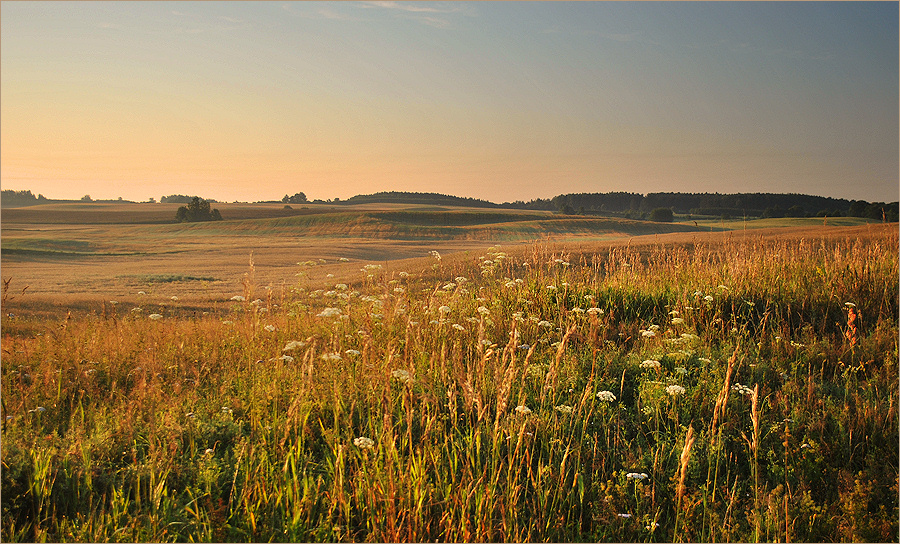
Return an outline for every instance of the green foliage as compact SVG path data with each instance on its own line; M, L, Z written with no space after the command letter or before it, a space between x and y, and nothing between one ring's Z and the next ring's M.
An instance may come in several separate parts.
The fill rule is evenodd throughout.
M421 273L367 264L360 275L320 290L306 283L265 290L265 300L255 299L252 269L241 296L209 306L209 315L172 305L66 318L3 318L3 406L2 537L4 541L890 541L897 537L898 256L896 231L850 239L730 240L719 246L617 247L581 253L537 245L509 255L496 246L476 255L431 257ZM865 320L861 333L850 343L845 302L852 302Z
M659 222L672 222L674 219L674 214L670 208L656 208L651 212L649 217L650 221Z
M307 202L307 196L302 192L298 192L300 193L296 193L292 196L285 195L281 201L285 203L294 204L299 204Z
M176 221L181 222L222 221L221 213L216 209L211 209L210 203L195 196L189 205L179 207L176 213Z

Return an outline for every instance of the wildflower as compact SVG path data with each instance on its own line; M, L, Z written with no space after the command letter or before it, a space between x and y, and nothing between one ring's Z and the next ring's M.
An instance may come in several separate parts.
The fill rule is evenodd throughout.
M170 297L171 300L176 301L178 300L178 297L173 295L173 296Z
M294 357L287 355L282 355L269 360L275 362L276 361L280 360L284 362L285 363L291 363L294 361Z
M531 348L531 346L527 344L522 344L518 346L519 351L520 350L527 350Z
M607 390L597 392L597 398L604 402L612 402L616 400L615 395L611 392Z
M677 385L670 385L666 387L666 391L670 396L674 396L683 395L686 390L684 387Z
M855 308L856 306L856 304L852 302L845 302L845 304L844 305L849 308Z
M577 314L581 314L585 312L585 310L579 307L576 307L572 309L573 312Z
M454 281L460 284L467 282L469 280L465 277L460 276L455 278L454 277Z
M152 314L151 313L148 317L152 320L158 320L163 318L164 317L160 314L156 313Z
M453 328L462 332L465 332L465 328L462 325L454 323L452 326Z
M264 301L260 299L256 299L251 302L252 305L258 306L262 304L263 304Z
M144 291L140 291L136 294L143 296L147 295L146 294Z
M640 330L642 337L648 338L655 337L656 333L654 331L650 330Z
M653 324L648 327L648 331L649 330L654 332L659 331L659 325L657 325Z
M647 526L646 527L647 530L652 532L653 531L660 526L659 523L653 522Z
M368 272L383 269L382 265L376 264L366 264L361 271L366 272Z
M604 314L604 310L598 307L592 307L587 310L588 315L589 314L596 315L602 315Z
M560 405L555 407L555 409L561 413L566 414L572 414L574 410L572 406L566 405Z
M264 327L265 330L269 332L274 332L276 329L277 328L273 325L269 324Z
M245 297L244 297L240 295L236 295L232 297L231 298L230 300L239 302L243 302L246 300Z
M710 295L707 295L703 297L706 302L710 302L710 303L714 301L714 297Z
M362 353L360 351L353 349L347 349L346 351L345 349L345 354L351 356L358 356Z
M685 367L677 367L674 369L677 374L684 375L688 372L687 371Z
M553 324L548 321L544 320L542 320L537 323L538 326L546 328L552 328Z
M640 364L640 368L648 369L653 368L660 368L660 362L657 360L645 360L641 363Z
M752 395L753 391L750 387L743 385L739 383L735 383L731 389L736 392L745 396Z
M351 260L345 257L342 257L338 259L340 260L338 261L343 262L348 262Z
M520 405L515 408L515 412L523 415L527 415L533 412L532 411L532 410L525 405Z
M339 317L341 314L341 310L338 308L326 307L321 313L317 314L317 317L330 318L335 317Z
M712 362L711 359L707 358L702 358L697 359L701 362L708 364Z
M367 437L358 437L353 440L354 445L362 449L373 449L375 444L373 440Z
M625 475L627 479L641 480L642 481L648 478L648 474L644 473L629 473Z
M559 289L554 285L547 285L546 288L547 290L552 291L556 291Z
M679 317L676 317L671 320L671 324L674 325L680 325L684 323L684 319Z
M402 271L398 273L398 275L401 279L405 279L409 277L410 275L408 272Z
M143 311L142 308L138 307L135 307L131 309L131 312L135 313L139 313L139 312Z
M479 313L485 316L490 315L490 311L487 307L483 306L479 306L477 309L478 313Z
M430 255L439 261L441 261L442 258L439 252L435 250L431 250L433 251L430 251Z
M408 383L412 381L412 377L408 371L403 369L392 370L392 377L393 377L404 383Z
M226 406L222 406L221 409L221 413L233 414L233 410L230 408Z
M632 514L626 513L621 513L616 515L621 518L627 519L632 517Z
M342 360L342 357L337 353L327 353L320 356L320 359L327 361L338 361Z
M212 448L208 448L204 451L204 455L210 456L214 454L214 450Z

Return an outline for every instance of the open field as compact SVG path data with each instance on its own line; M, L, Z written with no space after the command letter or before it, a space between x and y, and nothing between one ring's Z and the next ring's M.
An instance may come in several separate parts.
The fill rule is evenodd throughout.
M20 311L19 303L32 302L38 306L57 304L79 306L84 302L108 299L137 304L137 291L179 297L200 305L226 300L241 290L241 279L253 255L258 281L264 285L292 285L300 279L320 285L329 276L352 279L362 265L416 259L435 249L443 253L474 251L499 243L508 248L531 243L600 242L638 244L720 240L722 229L735 230L730 236L743 236L748 229L758 236L778 236L784 230L764 230L781 227L807 227L804 233L820 232L821 220L784 219L748 221L659 224L619 219L556 215L543 212L373 204L349 206L307 204L286 211L283 204L215 204L228 220L214 223L172 224L178 204L126 204L71 203L2 210L2 274L14 292L26 289L27 296L8 299L10 308ZM830 221L826 232L837 233L832 227L866 225L865 220L842 218Z
M140 224L12 222L4 209L2 271L10 286L2 296L2 540L11 541L898 541L898 524L898 225L804 224L710 232L710 226L666 225L490 210L369 207L188 225Z

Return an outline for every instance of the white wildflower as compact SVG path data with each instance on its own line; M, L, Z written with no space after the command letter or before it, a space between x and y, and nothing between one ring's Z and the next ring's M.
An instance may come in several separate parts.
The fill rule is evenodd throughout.
M527 415L533 412L532 411L532 410L525 405L520 405L515 408L515 412L523 415Z
M327 361L341 361L342 357L337 353L327 353L320 356L321 359Z
M354 445L362 449L368 449L370 450L374 448L375 442L371 439L367 437L358 437L353 440Z
M684 319L679 317L676 317L671 320L671 324L674 325L680 325L684 323Z
M660 362L657 360L644 360L644 361L640 363L640 368L648 369L655 368L660 368Z
M276 328L276 327L270 324L264 327L265 330L269 332L275 332Z
M633 472L631 473L627 473L626 476L627 479L640 480L644 480L648 478L649 477L647 473L637 473Z
M674 396L683 395L686 390L684 387L677 385L670 385L666 387L666 391L670 396Z
M238 295L232 296L230 300L239 302L243 302L246 300L244 296Z
M335 317L339 317L341 314L341 309L329 307L324 309L321 313L317 314L317 317L330 318Z
M560 405L555 407L555 409L561 413L566 414L572 414L574 410L572 406L566 405Z
M611 392L607 390L597 392L597 398L604 402L612 402L616 400L616 396Z
M362 353L360 351L353 349L347 349L346 351L345 349L345 354L349 356L358 356Z
M162 314L154 313L147 316L152 320L158 320L163 318Z
M408 371L403 369L397 369L392 371L392 377L395 378L404 383L408 383L412 381L412 377Z

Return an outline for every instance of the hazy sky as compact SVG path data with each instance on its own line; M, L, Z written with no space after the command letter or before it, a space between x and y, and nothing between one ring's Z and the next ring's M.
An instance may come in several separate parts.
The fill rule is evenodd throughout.
M302 191L311 199L343 198L380 191L426 191L501 201L526 200L573 192L795 192L873 201L898 200L898 99L898 2L713 2L435 2L50 2L0 3L0 184L5 189L28 189L51 198L124 198L138 201L179 192L223 200L267 200Z

